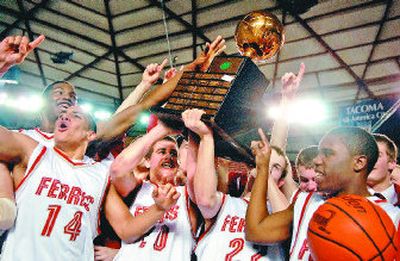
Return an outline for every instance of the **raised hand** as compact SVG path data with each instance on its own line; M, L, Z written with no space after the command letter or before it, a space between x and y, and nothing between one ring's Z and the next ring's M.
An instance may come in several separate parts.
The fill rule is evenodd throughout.
M305 67L304 63L301 63L300 66L298 74L296 75L293 73L286 73L282 76L281 80L282 84L282 96L289 98L293 98L294 97L303 78L305 71Z
M177 69L173 67L171 68L164 73L164 78L163 83L167 82L169 80L175 76L177 72Z
M222 53L225 49L226 48L225 41L221 36L219 36L210 44L211 43L206 43L206 47L204 51L190 64L186 66L187 71L188 70L195 71L199 71L206 72L209 67L214 57Z
M252 141L251 144L251 149L253 154L256 158L256 164L258 167L261 166L268 168L269 166L270 150L270 146L268 140L263 131L259 127L258 132L260 136L261 140L262 141Z
M189 109L191 110L187 110L182 113L182 118L184 123L187 128L195 133L200 136L200 138L204 137L206 135L212 135L212 130L202 121L201 120L201 116L206 113L202 110L196 109Z
M155 203L159 208L165 210L163 211L167 211L174 205L175 205L180 196L180 193L176 191L176 189L173 185L169 184L165 184L167 185L160 185L153 190L152 196L155 202Z
M2 41L0 43L0 73L7 71L11 66L22 63L32 50L39 46L45 39L44 35L41 35L33 41L29 43L29 38L25 36L11 36L7 37Z
M168 60L167 58L163 60L162 64L153 63L148 65L143 73L142 77L142 81L147 84L152 85L156 83L160 76L163 69L168 62Z

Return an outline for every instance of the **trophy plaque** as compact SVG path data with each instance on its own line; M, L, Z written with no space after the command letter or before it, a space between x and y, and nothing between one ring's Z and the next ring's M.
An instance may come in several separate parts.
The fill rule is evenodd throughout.
M263 118L263 114L258 113L263 95L269 83L269 82L255 64L248 57L238 56L219 56L214 59L208 71L209 72L184 72L175 89L165 104L161 107L156 107L151 109L157 114L158 118L168 126L177 129L183 128L183 124L181 118L181 113L188 109L196 108L204 110L206 113L203 120L213 128L215 141L215 151L218 156L227 157L235 161L254 164L254 158L251 153L249 140L246 137L248 133L259 127L259 120Z

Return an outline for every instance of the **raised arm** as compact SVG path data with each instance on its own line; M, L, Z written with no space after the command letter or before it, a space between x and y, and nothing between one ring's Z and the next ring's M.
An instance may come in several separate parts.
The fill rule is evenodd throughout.
M126 148L116 157L111 166L110 171L113 184L118 192L122 196L126 196L137 186L137 181L132 172L138 165L144 157L150 150L153 144L157 141L172 133L172 131L159 122L159 124L152 129L148 133L131 144Z
M0 42L0 78L10 68L15 65L23 62L30 52L41 44L45 38L43 35L41 35L33 41L29 43L29 38L25 36L9 36Z
M304 75L305 71L305 65L301 62L298 74L296 75L293 73L286 73L281 77L282 89L281 94L282 96L280 106L281 111L281 115L274 122L271 137L271 145L279 148L283 151L286 150L288 134L289 126L288 118L290 113L289 110L290 106L296 98L296 94ZM290 199L293 193L297 190L298 186L293 179L291 174L291 169L287 168L290 172L286 175L282 189L287 199Z
M175 88L184 71L190 70L194 71L198 70L202 71L206 71L210 65L214 57L221 53L226 47L225 42L220 35L217 39L210 44L208 43L205 51L200 54L193 62L185 66L182 71L178 71L174 77L156 88L148 92L145 96L137 105L133 105L118 113L108 122L99 126L97 133L97 139L108 140L121 134L127 130L135 121L140 112L148 109L165 101L171 94Z
M176 202L180 195L176 190L176 189L169 184L155 188L152 195L155 202L149 209L142 214L135 216L132 215L127 207L118 194L113 186L111 186L108 192L105 203L105 213L107 218L114 230L121 239L122 240L128 243L133 243L142 236L158 222L164 215Z
M15 132L9 130L1 126L0 127L0 161L11 163L20 162L23 164L27 165L30 156L32 152L37 145L37 142L25 135Z
M290 230L293 218L293 205L282 211L271 214L269 214L266 206L266 202L268 190L269 176L269 168L270 150L268 141L263 132L259 128L259 131L262 141L256 142L252 142L252 150L256 157L256 165L257 175L253 186L250 200L246 215L246 239L253 242L260 243L274 243L282 241L290 237Z
M196 200L196 203L205 219L211 219L217 214L221 206L222 198L221 193L217 191L217 185L218 179L216 173L214 161L214 145L213 132L205 123L201 121L201 116L206 112L197 109L189 110L182 113L182 118L186 127L201 137L198 151L196 171L194 177L194 192Z

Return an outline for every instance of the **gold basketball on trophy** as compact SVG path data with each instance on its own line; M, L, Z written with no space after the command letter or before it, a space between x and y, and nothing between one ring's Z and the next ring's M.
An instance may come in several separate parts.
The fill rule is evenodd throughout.
M253 11L245 16L238 24L235 33L235 41L241 55L249 57L255 62L262 63L275 55L283 45L285 40L284 30L283 26L279 20L274 14L264 11Z

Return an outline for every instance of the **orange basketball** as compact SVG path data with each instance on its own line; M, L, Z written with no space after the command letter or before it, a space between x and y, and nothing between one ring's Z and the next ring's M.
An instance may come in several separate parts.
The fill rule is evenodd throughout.
M314 260L386 260L393 260L396 255L398 247L398 240L395 227L391 219L383 209L366 198L354 195L345 195L338 197L329 199L322 205L317 210L310 221L307 236L311 254Z

